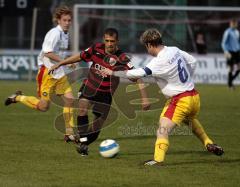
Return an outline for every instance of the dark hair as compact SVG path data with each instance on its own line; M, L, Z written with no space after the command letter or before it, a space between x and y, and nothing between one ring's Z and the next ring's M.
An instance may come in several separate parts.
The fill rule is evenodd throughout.
M105 28L104 35L108 34L106 35L114 36L115 34L117 40L118 38L118 33L117 29L113 28L107 28L106 30Z
M61 7L57 7L54 13L53 18L53 22L56 23L57 23L57 20L62 18L60 17L63 15L70 15L72 18L72 10L67 6L59 6Z
M149 45L153 46L158 46L163 44L161 33L156 29L154 28L150 28L152 29L148 29L141 35L140 40L140 42L145 45L151 44Z

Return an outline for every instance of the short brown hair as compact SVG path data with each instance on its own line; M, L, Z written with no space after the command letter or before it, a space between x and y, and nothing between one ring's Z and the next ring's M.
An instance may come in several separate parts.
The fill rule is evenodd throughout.
M70 15L72 18L72 10L67 6L61 6L56 8L54 13L53 16L53 22L56 23L57 23L57 20L61 19L61 16L64 15Z
M149 44L153 46L158 46L163 44L162 39L161 33L156 29L154 28L150 28L152 29L148 29L141 35L140 40L140 42L145 45L148 45Z
M115 34L117 40L118 38L118 33L117 29L113 28L107 28L106 30L105 28L104 34L105 36L105 34L110 36L114 36Z

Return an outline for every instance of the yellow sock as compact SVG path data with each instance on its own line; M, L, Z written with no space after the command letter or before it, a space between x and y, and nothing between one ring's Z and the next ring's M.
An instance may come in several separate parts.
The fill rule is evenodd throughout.
M40 100L35 97L31 96L26 96L20 95L16 97L16 101L20 102L29 107L35 109L37 109L37 106Z
M167 151L169 146L169 142L168 139L166 139L160 138L162 139L157 139L155 145L154 160L158 162L163 162L165 157L165 155Z
M73 110L73 108L69 107L68 107L64 107L63 110L64 120L65 122L66 134L74 134L73 128L74 126Z
M213 141L208 137L201 124L197 119L193 119L195 120L192 120L192 130L194 134L198 137L205 146L208 144L213 144Z

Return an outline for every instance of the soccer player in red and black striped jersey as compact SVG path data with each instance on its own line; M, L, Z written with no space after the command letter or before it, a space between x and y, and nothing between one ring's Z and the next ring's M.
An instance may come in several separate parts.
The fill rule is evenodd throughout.
M88 145L97 139L100 132L102 126L108 115L110 108L112 100L112 96L119 84L119 77L113 77L108 75L104 75L101 73L101 69L107 68L115 71L132 69L133 67L128 56L118 48L118 31L113 28L107 28L104 32L103 43L97 43L88 48L80 53L81 54L74 55L57 64L53 66L49 72L51 72L56 69L63 65L70 64L81 61L82 60L86 62L92 62L88 76L84 81L79 91L79 114L77 120L78 124L78 128L80 136L80 145L77 149L81 155L88 155ZM142 84L139 84L142 100L142 107L144 110L148 110L150 106L147 96ZM88 129L89 120L88 119L88 109L90 105L93 105L92 109L95 116L92 127ZM139 78L136 82L143 83Z

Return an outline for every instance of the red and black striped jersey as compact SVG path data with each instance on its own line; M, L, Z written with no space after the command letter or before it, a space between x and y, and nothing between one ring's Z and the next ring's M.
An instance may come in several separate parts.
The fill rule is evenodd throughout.
M88 78L84 80L84 85L85 83L86 87L92 90L104 92L109 92L113 93L118 86L119 82L119 78L118 77L110 76L103 76L100 72L101 69L107 68L115 71L132 69L133 67L130 62L130 58L123 52L121 50L117 50L115 53L110 55L105 53L105 44L103 43L97 43L92 46L81 52L80 55L81 59L86 62L92 62L89 73L88 74Z

